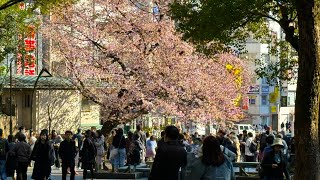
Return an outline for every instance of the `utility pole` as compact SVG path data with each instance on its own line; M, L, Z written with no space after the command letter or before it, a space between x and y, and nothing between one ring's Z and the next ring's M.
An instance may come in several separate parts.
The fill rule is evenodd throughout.
M10 125L10 134L11 136L13 132L13 128L12 125L13 127L12 120L12 59L10 62L9 68L10 68L9 72L10 70L10 86L9 90L10 102L9 106L10 116L9 127Z

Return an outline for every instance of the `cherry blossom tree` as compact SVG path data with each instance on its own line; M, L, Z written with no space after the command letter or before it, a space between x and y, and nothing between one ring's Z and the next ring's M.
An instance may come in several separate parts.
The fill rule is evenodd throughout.
M167 2L163 0L156 3L140 2L128 0L98 0L92 1L88 0L62 10L52 12L51 22L44 25L42 30L45 35L53 40L53 46L52 51L55 56L66 68L66 72L59 75L72 77L73 82L85 97L101 105L105 120L129 121L142 114L151 113L158 113L178 116L182 119L191 119L201 121L212 119L226 119L235 120L244 116L238 104L242 94L246 94L250 76L243 61L231 54L221 54L209 57L196 53L191 45L181 40L181 35L175 31L175 24L166 14Z

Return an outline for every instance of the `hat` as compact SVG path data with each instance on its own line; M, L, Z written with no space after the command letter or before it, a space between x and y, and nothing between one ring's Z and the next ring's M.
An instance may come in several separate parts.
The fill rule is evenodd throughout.
M272 147L277 145L283 147L284 147L283 143L281 138L275 138L273 144L270 146Z

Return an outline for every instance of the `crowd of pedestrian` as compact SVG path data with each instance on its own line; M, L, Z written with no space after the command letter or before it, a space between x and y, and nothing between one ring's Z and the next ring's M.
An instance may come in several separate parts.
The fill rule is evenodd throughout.
M137 125L136 130L128 132L125 137L123 128L116 128L107 134L102 134L101 130L97 130L93 128L84 132L80 128L74 135L72 131L67 131L61 136L53 129L50 134L47 129L42 129L38 137L35 132L28 138L24 127L20 127L19 131L15 136L9 135L7 139L3 137L3 132L0 128L0 179L5 179L8 177L19 180L26 180L28 167L33 166L32 178L37 180L50 179L52 168L62 169L62 179L65 180L68 174L70 174L70 179L74 180L78 170L83 168L83 179L87 179L89 170L92 179L95 173L102 169L111 171L117 173L121 167L127 166L126 172L135 172L137 167L141 163L153 162L149 179L152 180L173 180L204 179L208 180L215 179L235 179L235 175L232 162L260 162L261 165L259 171L260 176L266 180L290 178L287 168L289 156L289 151L294 151L292 145L295 141L288 141L281 133L275 134L268 127L265 133L254 135L250 132L243 131L242 134L237 135L233 132L229 132L221 128L215 135L204 136L197 133L192 134L186 133L182 133L176 126L168 126L161 133L161 137L143 131L141 126ZM107 163L111 164L111 169L108 168Z

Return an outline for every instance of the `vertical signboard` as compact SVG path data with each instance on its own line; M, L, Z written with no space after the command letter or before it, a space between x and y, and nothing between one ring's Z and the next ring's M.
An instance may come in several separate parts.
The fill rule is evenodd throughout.
M19 75L32 76L37 75L36 68L36 54L37 48L36 29L34 25L30 24L31 25L28 25L25 33L23 34L19 34L18 37L17 57L16 62L16 74ZM24 3L20 3L19 6L20 10L22 10L22 11L26 9L26 4Z
M27 76L32 76L36 75L36 35L35 28L33 25L29 25L28 29L28 33L25 39L24 40L25 51L26 53L24 59L24 75Z

